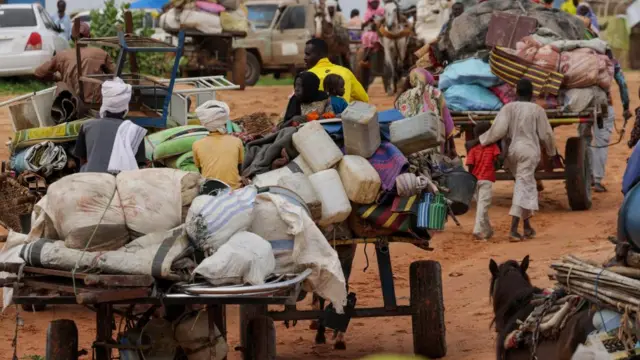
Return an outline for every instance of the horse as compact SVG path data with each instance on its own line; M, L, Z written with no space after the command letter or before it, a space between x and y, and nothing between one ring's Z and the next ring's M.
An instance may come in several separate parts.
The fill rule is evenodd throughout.
M541 295L543 290L532 285L527 272L529 265L529 258L528 254L519 264L513 259L499 265L491 258L489 268L491 273L490 296L493 303L494 317L492 322L498 335L496 341L496 360L530 360L533 352L528 348L505 349L505 340L510 333L518 328L518 322L523 321L532 313L535 307L531 302L536 295ZM553 360L570 360L578 345L585 342L589 333L594 330L588 307L577 312L569 318L555 340L541 340L534 354L538 359Z
M398 5L395 1L390 1L385 3L384 8L385 13L384 18L384 26L381 30L381 40L384 51L385 63L385 69L389 76L389 88L385 90L389 96L395 94L397 90L397 84L401 76L404 66L411 29L405 23L400 21L400 13Z

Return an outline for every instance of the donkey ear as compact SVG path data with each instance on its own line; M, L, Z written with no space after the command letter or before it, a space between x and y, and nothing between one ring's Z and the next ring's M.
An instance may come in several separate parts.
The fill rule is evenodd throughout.
M492 259L490 259L489 269L493 277L497 277L499 272L498 266L496 262Z
M524 257L520 265L522 271L525 272L528 270L529 264L530 258L529 260L529 255L528 255Z

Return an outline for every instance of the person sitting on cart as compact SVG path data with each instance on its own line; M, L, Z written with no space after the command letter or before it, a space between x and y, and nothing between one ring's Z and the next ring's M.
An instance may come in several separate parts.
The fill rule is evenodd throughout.
M489 217L489 208L491 207L492 195L492 188L493 184L496 180L496 163L500 154L500 150L497 144L494 143L486 146L479 144L476 145L468 151L466 162L469 172L477 178L476 192L475 193L477 202L475 224L473 232L473 236L478 240L486 241L492 237L494 232L491 225ZM476 139L489 130L491 124L487 123L480 123L474 127L474 134Z
M485 146L496 143L505 137L509 146L503 149L505 160L504 167L515 177L515 182L511 208L509 214L513 217L510 233L511 241L518 241L535 237L536 233L529 220L538 209L538 191L536 187L535 172L541 158L541 144L544 146L546 153L557 161L557 154L553 131L543 108L533 102L533 86L530 80L522 79L517 84L517 100L504 106L497 115L490 129L479 137L479 142ZM520 235L518 229L521 218L524 223L524 236Z
M294 94L289 100L285 113L283 121L279 126L281 128L292 126L297 126L308 121L317 120L321 118L331 118L335 117L329 96L326 92L319 90L320 84L319 78L313 73L306 71L298 74L294 81Z
M611 88L608 93L608 105L607 116L603 121L603 128L589 124L580 124L579 131L590 145L589 149L592 161L592 184L594 191L602 193L607 191L606 187L602 184L605 174L606 165L608 154L610 138L615 126L615 109L612 101ZM623 116L625 121L632 117L629 110L630 104L627 84L619 62L614 58L610 48L606 53L614 65L614 78L619 87L621 101L623 106Z
M62 82L73 92L75 96L80 96L80 91L77 76L78 70L83 74L111 74L115 73L115 66L109 54L103 48L84 46L80 48L80 57L82 62L79 70L77 61L76 50L75 48L66 49L56 53L56 55L48 61L38 67L35 71L34 76L39 79L45 81L57 81ZM94 103L100 103L100 85L86 82L83 83L84 99L80 99L86 103L96 102ZM90 28L88 23L80 23L78 34L76 40L90 37Z
M455 18L456 18L463 14L465 9L464 4L460 2L457 2L452 5L451 9L451 13L449 18L443 25L439 34L440 37L443 36L450 27Z
M345 91L344 98L347 102L356 101L369 102L369 97L362 85L351 71L344 67L332 63L328 58L329 52L327 43L321 39L315 38L310 40L306 44L304 58L305 63L309 72L313 73L320 79L320 90L323 90L323 81L328 74L335 74L340 76L344 79L345 85Z
M334 114L338 115L342 113L348 106L347 101L343 98L345 90L344 91L345 83L343 78L335 74L330 74L325 78L323 86L325 90L329 96L332 109Z
M124 119L128 112L132 89L131 85L125 83L119 78L103 82L102 87L102 104L100 110L100 119L89 120L81 126L73 153L76 158L80 159L81 167L80 172L117 173L121 171L137 169L146 163L144 137L146 133L145 129Z
M240 171L240 167L244 160L244 147L242 141L238 138L227 134L226 127L229 120L230 109L226 103L214 100L210 100L196 108L196 114L203 127L211 132L208 136L193 143L192 147L194 163L199 168L202 175L208 179L216 179L223 182L233 189L239 189L242 185Z

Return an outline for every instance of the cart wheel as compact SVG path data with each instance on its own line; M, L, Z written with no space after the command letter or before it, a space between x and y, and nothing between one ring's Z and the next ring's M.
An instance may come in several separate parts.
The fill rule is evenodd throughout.
M572 137L567 140L565 151L565 167L566 187L570 208L575 211L587 210L591 208L592 204L591 189L590 178L591 180L591 164L589 156L588 149L586 142L583 138L577 137Z
M246 65L245 86L253 86L257 83L260 78L261 72L261 67L260 62L256 56L256 55L249 51L246 51Z
M439 263L435 261L417 261L410 264L410 304L413 310L412 321L414 353L421 356L425 356L429 358L441 358L445 356L447 351L445 336L445 329L443 295L441 273L441 267Z
M250 320L247 330L247 343L244 352L244 360L276 360L276 347L275 326L272 318L265 316L257 316Z
M45 359L50 360L61 360L78 359L78 331L75 322L72 320L62 319L51 321L47 330L46 349Z
M22 304L21 306L23 310L23 311L32 312L40 312L45 310L46 309L46 305L44 304L33 305L27 304Z

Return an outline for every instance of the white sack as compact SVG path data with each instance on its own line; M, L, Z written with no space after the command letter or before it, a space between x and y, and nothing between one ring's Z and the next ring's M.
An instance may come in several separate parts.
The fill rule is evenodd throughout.
M118 191L123 208L126 225L134 237L155 232L172 229L184 223L187 211L193 200L198 194L203 177L197 173L165 168L153 168L134 171L121 172L116 178Z
M32 229L29 234L31 239L46 238L54 240L64 240L67 248L74 249L85 249L95 229L95 234L86 251L101 251L117 249L128 242L129 236L125 223L125 219L119 194L116 190L116 178L112 175L104 173L79 173L64 177L50 185L46 196L35 205L32 223Z
M257 187L249 186L233 191L224 193L217 196L202 195L195 198L189 210L186 220L186 230L190 238L196 247L208 254L212 254L231 238L234 234L248 229L253 219L253 210L257 192Z
M305 290L316 293L331 302L338 313L343 313L343 308L347 296L345 280L337 253L329 244L329 243L304 209L291 203L282 196L266 193L256 196L259 200L271 201L275 206L279 216L288 226L288 234L294 237L294 246L292 256L295 267L295 272L301 272L307 269L311 269L312 273L304 284Z
M194 271L194 274L198 274L202 276L209 282L214 285L233 284L244 284L259 285L263 284L266 277L275 271L275 258L269 242L257 235L252 233L243 231L235 234L211 256L204 259Z
M148 275L162 278L174 274L171 268L174 261L180 258L187 250L189 243L184 227L180 227L167 231L161 231L143 236L116 250L104 252L87 252L67 248L62 241L54 241L46 239L40 239L25 246L21 252L21 256L28 265L70 271L78 264L78 271L90 269L95 269L105 273L115 274Z
M218 34L222 33L222 29L220 19L218 15L210 13L194 10L183 10L179 16L181 27L195 29L206 34Z
M608 103L606 92L598 86L593 86L586 88L576 88L567 90L564 94L564 105L566 109L571 112L581 112L586 110L590 107L595 106L607 105Z
M293 273L297 270L293 259L294 239L294 235L289 233L289 226L281 217L275 204L269 198L262 196L257 196L254 211L254 219L251 224L250 231L258 235L270 243L276 262L274 273L281 274Z
M227 356L228 350L228 346L225 339L221 334L217 327L214 328L214 345L209 342L209 334L208 311L203 311L200 313L195 313L181 320L175 327L175 339L183 349L189 351L188 360L222 360Z
M180 23L179 14L174 7L167 12L161 15L159 19L159 25L162 29L167 30L180 30Z
M24 245L29 242L29 238L27 235L12 231L9 231L6 242L0 252L0 263L25 263L20 256L20 253ZM8 306L12 304L12 300L14 292L13 288L3 287L3 306L2 311L4 311ZM11 276L15 276L15 274L4 272L0 272L0 279L5 279Z

